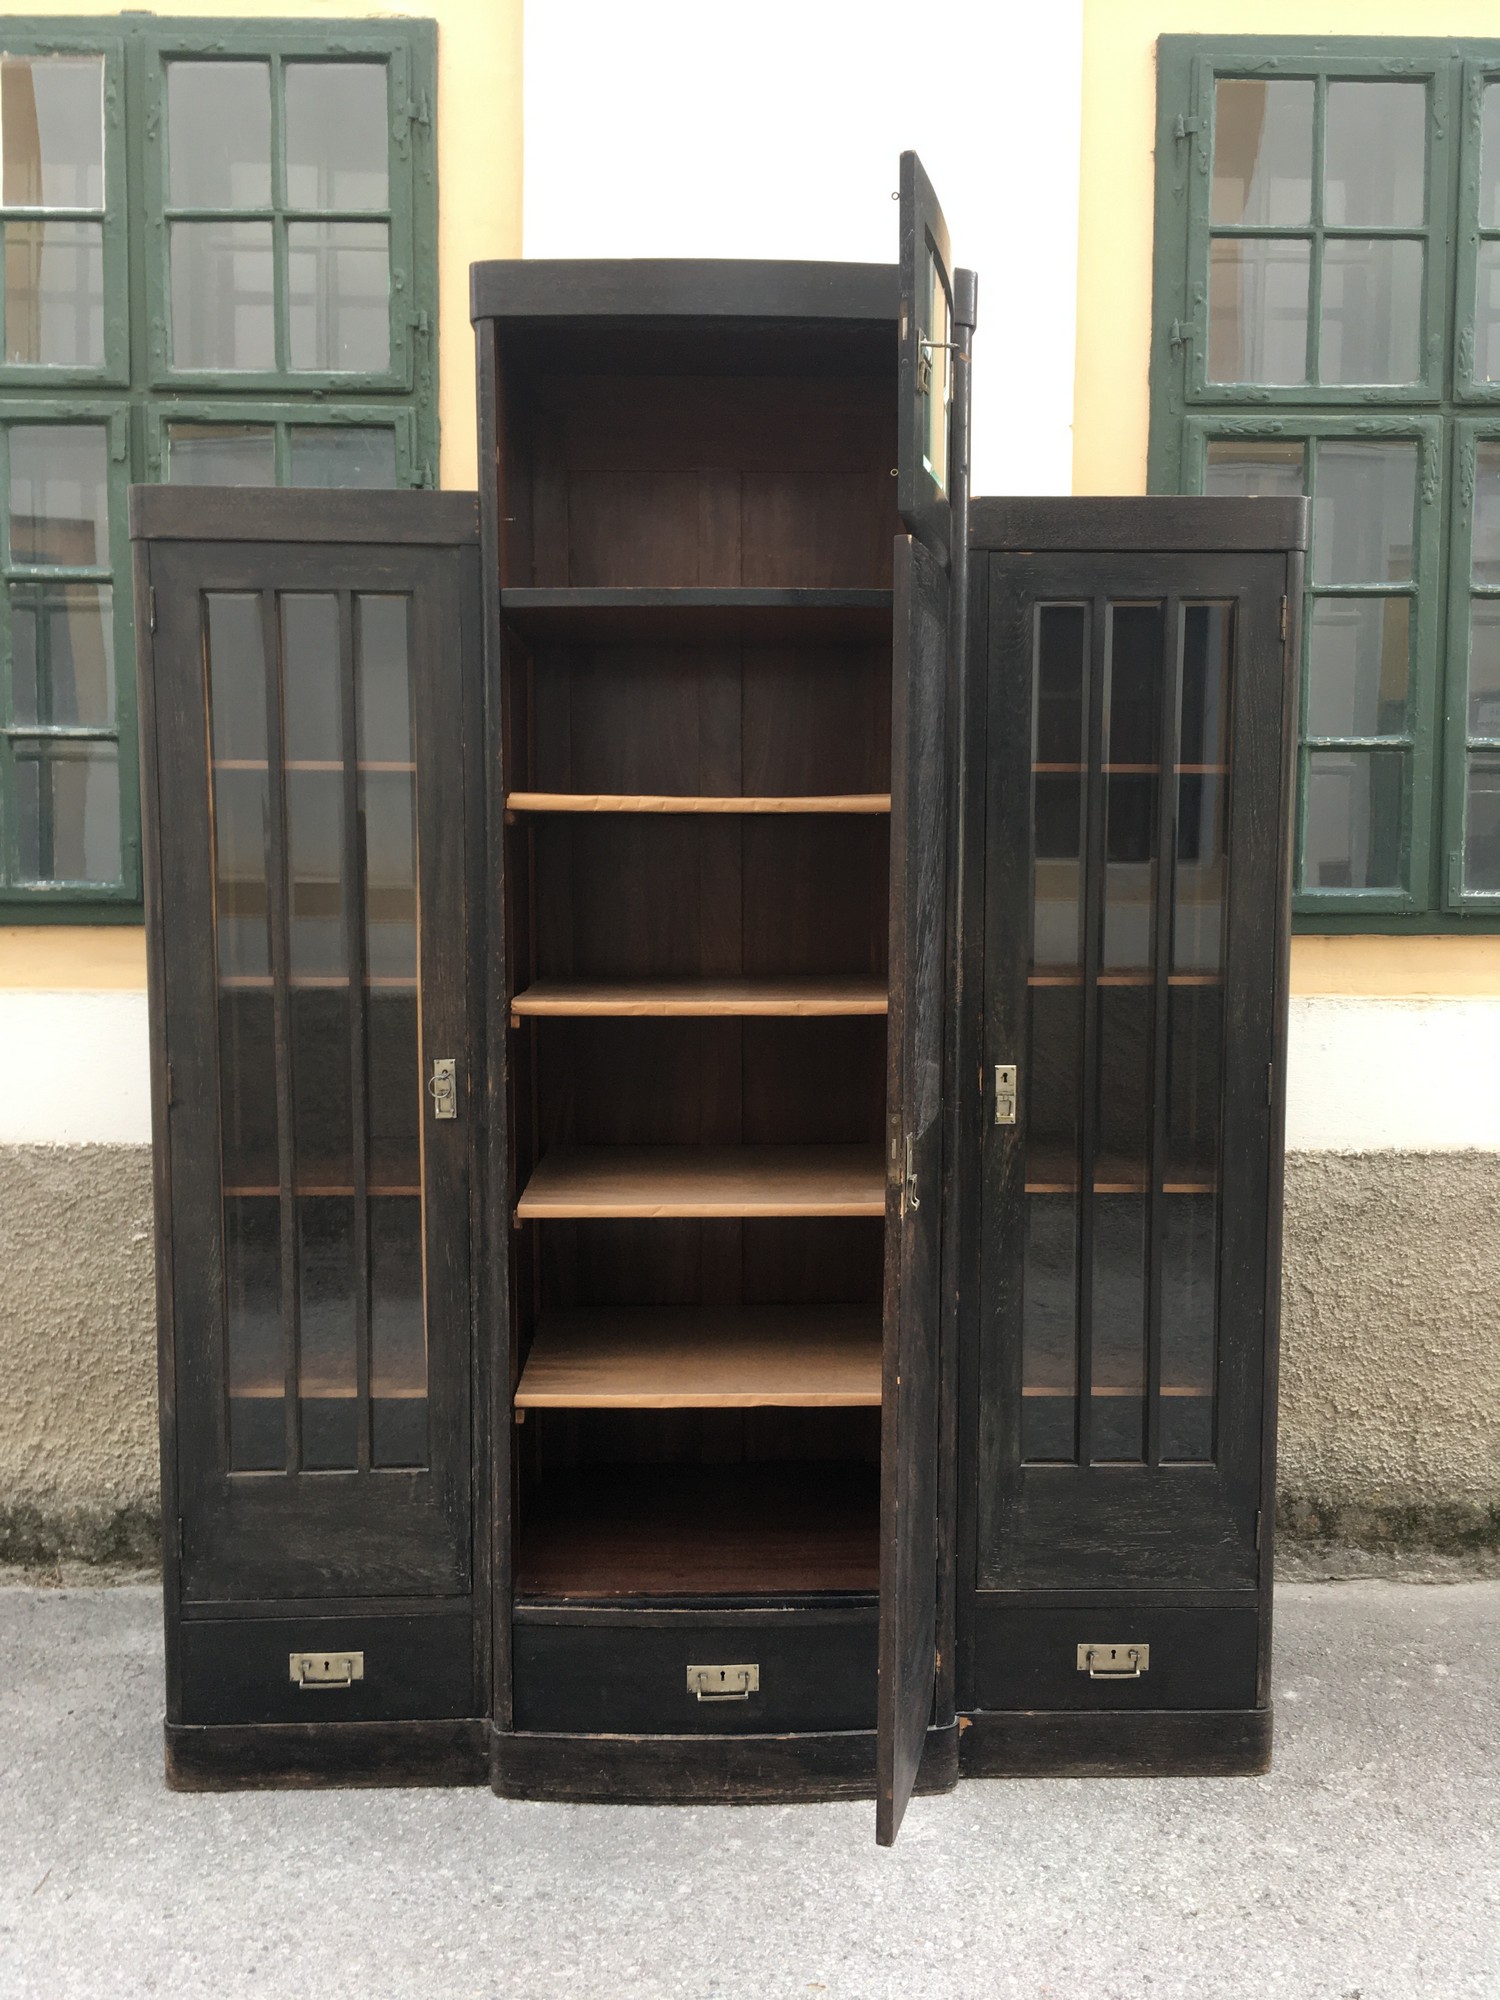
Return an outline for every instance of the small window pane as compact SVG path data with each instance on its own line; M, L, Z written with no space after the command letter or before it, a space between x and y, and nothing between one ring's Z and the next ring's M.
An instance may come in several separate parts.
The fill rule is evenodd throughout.
M291 365L293 369L380 373L390 366L389 321L389 231L384 223L289 223L287 230Z
M1407 724L1410 600L1406 598L1320 598L1313 603L1308 668L1307 733L1315 737L1366 737L1404 734Z
M275 485L274 430L268 426L176 422L167 426L167 476L170 483L246 487Z
M5 349L8 364L96 368L104 361L103 232L101 224L76 221L35 222L11 220L5 224Z
M1469 892L1500 893L1500 757L1486 755L1470 757L1465 836L1465 887Z
M389 426L323 426L295 426L291 431L291 485L306 487L349 487L391 489L397 485L395 433Z
M1482 109L1481 157L1479 204L1479 224L1481 228L1500 228L1500 84L1490 83L1484 88Z
M298 63L285 66L286 199L291 208L376 211L388 207L388 122L386 69L383 64Z
M103 425L14 425L10 430L10 556L15 563L63 566L107 566L109 559L107 500L107 432Z
M54 207L102 209L104 202L103 61L95 56L4 57L0 62L0 144L3 148L3 204L8 207Z
M1500 601L1484 598L1472 600L1472 611L1468 693L1468 732L1472 737L1500 739Z
M1331 81L1327 89L1325 137L1324 221L1331 226L1403 226L1421 224L1425 217L1426 84L1418 82Z
M1400 885L1405 755L1398 751L1315 751L1308 754L1304 884L1307 889L1390 889Z
M1500 439L1478 442L1476 454L1474 509L1472 540L1472 579L1477 584L1500 584Z
M1320 584L1363 584L1411 580L1417 482L1417 444L1413 441L1365 442L1324 440L1317 449L1313 514L1313 579Z
M361 593L355 597L356 675L358 726L358 755L361 761L373 763L408 763L412 762L411 693L408 660L408 600L405 596Z
M219 62L173 61L167 69L167 102L170 205L181 208L233 209L267 207L271 200L271 115L269 66L262 62Z
M1207 445L1207 463L1204 489L1206 494L1234 497L1301 497L1305 492L1305 446L1300 442L1252 442L1213 440Z
M286 1463L285 1364L280 1304L281 1274L280 1209L276 1198L227 1196L223 1206L227 1384L229 1393L229 1456L231 1472L283 1471Z
M1500 240L1484 239L1477 246L1473 370L1474 380L1491 383L1500 381Z
M1311 81L1260 81L1244 79L1220 79L1215 87L1212 221L1230 224L1296 225L1310 220L1314 86Z
M14 754L18 815L20 878L22 882L82 882L108 886L121 880L119 758L114 744L43 741L17 741Z
M232 370L272 369L276 362L271 224L267 223L196 222L171 225L172 362L177 369Z
M22 724L110 727L114 719L113 595L110 586L90 583L21 582L10 585L10 617L13 721Z
M1350 239L1330 238L1324 244L1319 360L1320 380L1329 384L1401 384L1419 379L1425 246L1417 240Z
M1307 380L1306 351L1309 287L1310 245L1301 239L1216 239L1212 243L1209 300L1208 375L1210 381L1298 384Z

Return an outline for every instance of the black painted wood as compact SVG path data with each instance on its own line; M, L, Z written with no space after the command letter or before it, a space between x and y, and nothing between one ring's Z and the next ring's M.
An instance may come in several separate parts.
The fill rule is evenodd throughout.
M975 498L969 508L970 548L996 552L1085 554L1155 553L1173 555L1196 552L1279 553L1307 548L1310 529L1309 502L1299 499L1154 495L1150 496Z
M1065 1607L1011 1593L982 1591L975 1594L974 1704L992 1710L1134 1712L1140 1710L1256 1707L1260 1614L1256 1594L1246 1591L1237 1601L1207 1606L1191 1603L1164 1604L1124 1592ZM1078 1668L1078 1647L1096 1645L1149 1646L1148 1666L1138 1679L1094 1678Z
M265 489L135 485L128 492L130 533L136 540L356 545L382 543L400 547L455 547L475 543L479 534L476 495L460 491L399 491L269 488Z
M962 1778L1233 1776L1256 1775L1270 1769L1273 1729L1270 1709L1217 1711L1065 1713L976 1712L960 1717L959 1770Z
M905 526L947 566L954 529L951 462L945 478L939 479L926 458L931 406L950 377L949 344L960 338L953 324L954 280L949 234L938 198L916 152L905 151L900 158L900 371L898 393L897 505ZM932 298L934 274L937 288L946 301L945 323L935 323ZM966 286L966 303L972 313L973 286ZM938 419L945 429L950 425L946 409Z
M471 1786L485 1783L488 1776L488 1723L482 1718L444 1720L298 1723L196 1726L168 1723L165 1728L164 1753L166 1782L173 1791L196 1792L266 1789Z
M526 259L482 261L471 266L471 316L475 321L664 318L764 320L895 320L899 306L895 265L799 261L708 259Z
M193 1725L394 1721L468 1717L482 1707L474 1676L471 1608L466 1604L437 1616L301 1615L296 1617L187 1621L182 1629L183 1689L180 1721ZM347 1687L301 1687L290 1678L290 1656L300 1652L341 1652L351 1650L364 1653L364 1675Z

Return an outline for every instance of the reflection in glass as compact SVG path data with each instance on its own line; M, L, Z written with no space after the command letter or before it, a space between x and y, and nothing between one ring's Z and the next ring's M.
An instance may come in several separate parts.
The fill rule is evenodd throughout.
M929 248L927 252L927 308L920 331L930 346L924 351L931 368L923 404L923 463L940 492L947 493L948 481L949 422L952 383L951 358L948 344L951 340L951 316L948 294L939 265Z
M1093 1200L1091 1462L1138 1462L1145 1456L1146 1267L1149 1207L1145 1192L1126 1194L1096 1194Z
M263 62L175 60L167 64L167 120L170 205L176 208L240 209L269 207L271 200L271 115L269 66Z
M298 370L381 373L390 366L389 290L389 232L386 223L340 222L296 222L287 225L287 271L291 368Z
M1229 721L1234 626L1233 605L1210 603L1184 606L1177 736L1178 762L1175 780L1175 838L1172 897L1171 971L1175 973L1215 973L1222 967L1228 795Z
M10 559L19 564L104 567L109 565L107 494L108 433L101 423L87 424L14 424L10 429Z
M417 1197L373 1197L370 1202L371 1281L370 1286L372 1461L378 1467L419 1466L427 1461L426 1351L423 1282L422 1205Z
M1472 535L1472 579L1475 584L1500 584L1500 440L1481 440L1476 447L1474 505Z
M276 1189L280 1182L275 1059L274 1004L268 984L256 987L232 987L219 992L220 1066L220 1112L222 1169L225 1186L243 1189Z
M1399 751L1317 751L1308 752L1306 822L1302 881L1307 889L1395 888L1401 883L1405 756Z
M72 882L109 885L121 879L120 806L118 752L112 743L17 739L13 743L20 881L29 883Z
M1414 240L1329 238L1324 242L1318 375L1322 382L1335 385L1415 382L1420 375L1424 245Z
M1478 207L1479 226L1485 229L1500 228L1500 84L1492 82L1485 85L1482 96L1480 181Z
M344 844L342 771L315 771L288 769L285 780L287 887L289 911L289 966L293 976L326 976L346 973L348 960L344 934Z
M1168 993L1168 1048L1165 1066L1165 1156L1160 1163L1160 1176L1165 1188L1178 1193L1215 1185L1218 1169L1224 989L1218 984L1173 984Z
M316 761L340 763L343 755L338 599L330 593L284 593L280 599L283 636L282 662L285 757L289 763Z
M1084 824L1084 787L1082 768L1087 762L1087 716L1084 696L1087 608L1080 605L1042 605L1037 610L1033 699L1033 761L1038 765L1061 765L1075 768L1033 773L1033 966L1078 967L1082 962L1082 911L1081 870Z
M377 211L388 205L388 119L385 63L293 63L284 65L286 199L291 208Z
M293 988L290 997L291 1052L296 1173L300 1183L319 1187L351 1186L353 1179L350 995L347 985Z
M283 1471L286 1465L285 1368L280 1309L280 1212L277 1198L226 1196L223 1205L227 1370L229 1398L229 1462L232 1472Z
M1305 492L1305 447L1301 441L1245 441L1213 440L1208 443L1204 489L1207 494L1234 497L1301 497Z
M352 1469L358 1462L358 1434L354 1250L354 1202L348 1197L298 1197L296 1203L298 1264L300 1425L302 1465L311 1470Z
M274 432L270 426L176 421L167 426L167 480L176 484L257 487L275 485Z
M1321 584L1359 584L1408 581L1412 576L1418 449L1416 441L1323 440L1318 445L1313 510L1312 567L1314 581Z
M86 221L9 221L4 224L5 295L4 330L6 360L9 364L83 368L100 367L104 360L103 225Z
M390 490L397 486L395 431L390 426L309 425L290 428L290 485L315 488L357 488Z
M1490 238L1481 240L1476 249L1476 284L1472 368L1475 381L1488 383L1500 381L1500 240Z
M355 598L356 675L359 757L363 762L408 763L412 760L411 697L408 664L408 599L402 595L359 593Z
M1465 889L1472 893L1500 893L1500 757L1493 754L1471 754L1469 762L1465 833Z
M1077 984L1038 984L1028 989L1029 1020L1026 1077L1026 1183L1030 1188L1075 1189L1079 1183L1080 1108L1078 1079L1082 1044L1082 988Z
M1410 599L1394 597L1324 597L1313 600L1308 661L1307 734L1313 737L1400 735L1406 730Z
M1174 1195L1165 1202L1161 1259L1160 1320L1161 1394L1159 1413L1159 1454L1162 1461L1205 1461L1212 1458L1217 1317L1215 1274L1217 1243L1217 1195Z
M1211 245L1209 287L1208 380L1229 383L1298 384L1306 381L1310 246L1306 240L1270 238L1215 238Z
M1078 1195L1034 1193L1026 1196L1023 1276L1021 1457L1032 1462L1072 1462L1076 1456Z
M369 976L415 978L417 970L416 933L417 912L416 867L415 781L412 773L362 769L359 780L365 844L365 946Z
M103 60L95 55L5 56L0 59L0 145L3 149L3 178L0 182L0 199L6 207L103 209L104 201Z
M1427 87L1423 82L1331 80L1327 87L1324 138L1324 223L1334 227L1382 227L1420 225L1425 219Z
M259 599L251 593L210 593L207 597L207 638L213 771L216 935L220 976L270 976L268 857L270 848L265 667Z
M174 222L170 227L172 362L175 369L240 371L273 369L276 364L271 223L267 222Z
M1500 739L1500 601L1488 598L1476 598L1471 601L1471 633L1468 690L1468 732L1473 737Z
M1314 83L1300 80L1263 81L1225 78L1216 81L1214 97L1214 135L1211 219L1214 223L1287 226L1309 222L1311 206Z
M12 715L16 723L108 727L114 720L114 641L112 588L106 584L38 581L9 585L12 698Z
M264 645L258 596L251 592L207 594L207 645L209 669L212 749L216 763L228 760L264 763L267 756L267 722Z
M420 1121L422 1106L417 998L415 992L374 987L369 992L367 1010L369 1181L375 1189L414 1189L420 1183Z
M1153 941L1160 740L1160 696L1163 650L1163 609L1157 604L1111 606L1104 716L1105 856L1102 965L1106 971L1147 966L1150 961Z

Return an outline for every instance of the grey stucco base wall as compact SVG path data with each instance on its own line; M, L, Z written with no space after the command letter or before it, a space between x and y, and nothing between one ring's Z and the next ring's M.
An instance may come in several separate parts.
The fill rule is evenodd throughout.
M1388 1153L1294 1155L1287 1160L1279 1520L1283 1543L1473 1554L1500 1550L1500 1153ZM0 1147L0 1559L31 1563L57 1558L151 1563L157 1558L158 1507L150 1159L145 1147Z

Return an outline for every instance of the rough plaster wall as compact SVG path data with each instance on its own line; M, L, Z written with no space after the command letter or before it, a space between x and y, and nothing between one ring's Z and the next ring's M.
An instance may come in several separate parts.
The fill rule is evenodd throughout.
M0 1146L0 1500L0 1554L28 1560L61 1552L93 1557L154 1558L159 1501L156 1426L154 1289L150 1152L139 1146Z

